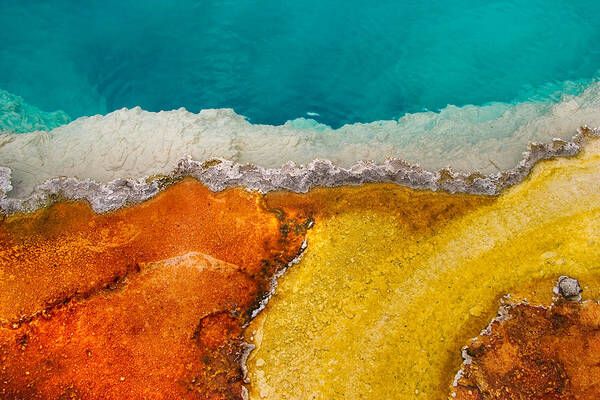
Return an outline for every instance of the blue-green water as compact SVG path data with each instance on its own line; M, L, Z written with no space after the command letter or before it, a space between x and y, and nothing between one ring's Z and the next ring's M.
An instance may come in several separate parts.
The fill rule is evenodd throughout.
M255 123L280 124L288 120L307 115L333 127L348 123L383 120L425 110L438 110L448 105L483 104L491 102L515 102L552 93L561 82L588 80L596 76L600 65L599 0L518 0L506 1L458 0L388 1L331 0L277 1L270 0L136 1L130 0L66 1L1 0L0 5L0 88L6 90L0 100L18 95L35 108L18 101L0 107L0 128L26 132L40 126L54 127L69 119L64 113L23 118L30 110L63 111L71 117L106 113L119 108L138 106L150 111L167 110L183 107L195 113L204 108L232 108Z

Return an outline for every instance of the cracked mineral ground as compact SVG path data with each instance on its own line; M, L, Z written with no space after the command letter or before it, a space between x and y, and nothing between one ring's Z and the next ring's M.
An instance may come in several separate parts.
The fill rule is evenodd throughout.
M600 139L589 138L579 155L540 161L526 179L496 196L446 193L412 189L388 183L313 189L304 194L279 191L261 194L236 187L215 193L191 177L174 182L150 200L105 213L96 213L83 201L56 200L54 204L30 213L5 215L0 223L0 396L4 399L172 399L342 399L443 399L454 393L466 399L525 398L598 398L598 385L586 385L594 376L596 302L564 303L547 308L555 299L551 289L562 275L576 276L582 283L584 300L600 298L600 178ZM515 390L510 371L524 371L522 358L515 357L497 365L486 362L505 352L519 354L519 347L481 348L469 339L476 337L483 341L510 341L525 337L531 344L522 357L547 359L549 381ZM588 347L575 350L592 358L579 360L590 368L581 368L560 356L573 347L571 334L581 335ZM500 301L510 299L512 320L492 324L491 335L481 331L495 318ZM461 368L465 344L474 362ZM511 397L502 397L495 388L508 388ZM452 386L458 370L462 377Z

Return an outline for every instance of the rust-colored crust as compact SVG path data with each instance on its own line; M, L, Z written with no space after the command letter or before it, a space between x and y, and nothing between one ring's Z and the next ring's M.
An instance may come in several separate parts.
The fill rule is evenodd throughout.
M265 195L265 200L269 207L274 209L281 208L287 212L300 218L311 218L322 220L344 213L365 212L376 213L392 219L401 224L410 232L423 234L430 231L443 224L469 212L478 207L494 203L497 197L481 196L466 194L452 194L441 192L420 191L392 184L365 184L360 186L337 188L316 188L305 194L301 194L285 192L270 192Z
M215 194L193 179L187 179L166 190L150 201L107 214L97 215L85 203L60 203L32 214L11 217L0 223L0 393L2 399L209 399L242 399L243 327L249 322L251 314L270 290L273 276L300 253L307 221L291 218L283 207L273 211L266 208L262 196L238 188Z
M524 304L506 307L506 317L493 321L488 331L478 337L464 350L466 359L449 399L468 400L525 400L530 399L553 400L595 400L600 398L600 304L595 302L575 303L561 301L548 308Z

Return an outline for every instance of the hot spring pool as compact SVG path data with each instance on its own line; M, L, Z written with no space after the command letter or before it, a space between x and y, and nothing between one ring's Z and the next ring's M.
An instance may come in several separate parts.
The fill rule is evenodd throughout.
M6 0L0 3L0 154L0 165L12 169L13 196L24 197L46 180L58 176L74 176L104 182L123 177L139 179L159 173L169 174L183 156L202 162L216 158L277 169L287 162L306 164L319 157L346 169L365 159L382 165L387 158L400 159L432 171L450 166L457 171L490 174L517 166L529 142L547 142L555 138L569 140L581 125L600 127L600 26L594 18L597 1L442 1L327 1L277 2L262 0L206 1L89 1L83 2Z
M232 108L255 124L280 124L303 116L335 128L352 123L396 119L410 112L438 111L448 106L483 105L491 102L516 103L533 99L558 101L563 93L578 94L597 74L600 64L600 26L595 18L598 2L591 0L444 1L319 1L217 0L148 1L114 0L75 2L65 0L41 1L4 0L0 4L0 89L22 97L25 102L43 111L63 110L71 119L87 115L104 114L120 108L138 106L147 111L169 110L184 107L193 113L208 108ZM0 128L24 132L32 128L7 116L12 100L6 94L0 98ZM47 117L45 124L51 128L66 122L65 114ZM38 109L20 110L34 119Z
M78 1L0 0L0 365L0 398L55 399L67 398L136 400L141 398L212 399L479 399L600 398L600 340L600 273L600 29L598 0L427 0L423 1L295 0L96 0Z

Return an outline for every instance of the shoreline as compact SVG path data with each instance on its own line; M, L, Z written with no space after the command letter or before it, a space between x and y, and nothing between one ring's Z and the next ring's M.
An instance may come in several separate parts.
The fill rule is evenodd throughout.
M219 158L203 162L193 160L189 155L178 162L176 168L166 175L149 176L142 179L119 178L106 183L99 183L89 179L80 179L73 177L59 177L48 180L37 186L32 194L25 198L13 198L6 196L13 188L10 168L0 166L0 214L7 215L32 212L63 200L69 201L86 200L97 213L113 211L129 205L137 204L152 198L166 188L186 177L193 177L214 192L219 192L229 188L242 187L249 191L264 193L281 190L299 193L305 193L316 187L334 187L372 183L392 183L418 190L442 191L452 193L463 193L495 196L526 178L534 166L541 160L575 156L585 147L587 140L600 137L600 128L594 129L584 126L568 141L556 138L547 143L530 143L520 162L513 168L489 175L458 172L449 167L436 171L429 171L416 164L412 164L399 159L389 159L380 165L370 161L361 161L348 168L339 167L329 160L316 159L308 164L298 166L291 161L278 168L265 168L249 164L243 164Z

